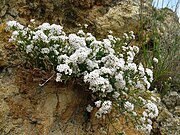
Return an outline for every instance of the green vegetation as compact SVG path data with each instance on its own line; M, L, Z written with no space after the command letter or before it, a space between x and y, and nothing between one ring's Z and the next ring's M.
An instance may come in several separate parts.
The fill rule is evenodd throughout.
M158 10L153 7L149 15L150 16L144 16L143 13L143 3L141 7L140 22L140 26L137 34L138 34L140 45L142 47L140 51L141 51L141 59L143 59L143 62L146 66L151 67L153 66L154 78L152 85L151 84L151 89L157 89L159 93L163 96L169 91L173 89L174 90L178 91L180 88L180 65L179 67L180 59L180 50L179 46L180 44L179 27L178 20L179 19L175 18L175 12L173 16L173 14L171 10L167 8L161 9ZM156 63L156 64L152 61L154 57L158 59L158 63ZM170 15L172 20L168 20Z

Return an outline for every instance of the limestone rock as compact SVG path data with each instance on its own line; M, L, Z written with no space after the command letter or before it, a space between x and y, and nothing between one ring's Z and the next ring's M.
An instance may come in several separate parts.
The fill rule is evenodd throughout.
M32 1L18 0L20 1L9 0L4 3L5 6L9 5L8 11L6 13L6 7L3 11L3 19L12 20L11 16L15 19L20 18L33 18L40 19L41 21L45 20L49 20L51 22L55 23L59 23L65 26L63 27L69 31L75 31L78 24L85 24L85 23L89 24L89 31L102 36L107 35L108 30L112 30L114 33L114 35L118 35L125 31L132 30L138 25L137 21L139 18L140 0L128 0L124 1L120 0L108 0L104 1L100 0L70 0L66 1L62 0L42 0L42 3L40 0ZM147 1L148 2L144 2L144 6L147 10L142 12L145 14L149 11L151 2ZM126 27L131 26L133 27Z
M7 14L6 16L5 14L4 21L8 22L6 21L10 21L14 20L14 17L10 16L12 15Z
M6 14L8 7L6 4L1 10L0 13L0 17L2 17Z
M37 77L43 78L37 74L39 73L33 73L36 75L32 75L37 79L32 80L30 76L29 71L24 72L17 70L13 70L10 76L4 76L1 78L2 74L0 74L0 134L3 135L10 133L12 135L36 134L51 135L62 135L60 134L68 135L72 135L76 134L81 135L90 135L94 134L97 135L101 135L107 133L115 134L114 126L118 129L124 131L129 135L140 135L133 126L125 126L125 120L122 118L118 120L112 125L107 125L101 121L96 119L93 114L90 122L89 117L87 117L85 109L89 101L89 93L85 92L84 89L71 83L57 85L55 82L51 81L47 83L43 88L38 86L41 80L37 78ZM25 78L20 79L21 75ZM26 82L28 85L23 84ZM109 131L105 130L109 128Z
M180 132L180 118L178 117L174 117L176 118L169 118L162 122L161 123L160 131L162 135L178 135Z
M109 30L111 30L115 33L120 33L126 30L127 30L127 25L128 26L132 26L135 27L137 26L137 22L139 13L139 7L138 5L134 5L132 1L131 3L126 2L122 1L124 2L121 2L117 5L112 8L104 15L102 17L98 17L96 20L97 29L100 29L97 31L102 32L104 32L99 34L108 33ZM130 28L128 27L129 29L133 29L131 28Z
M0 68L2 68L8 65L7 54L7 50L5 48L5 42L3 41L4 37L4 34L2 37L2 34L5 28L4 24L0 24Z
M86 8L90 8L95 4L95 0L70 0L72 4L73 4L77 7Z
M0 12L2 10L5 5L5 1L7 0L0 0L0 4L1 2L0 7Z
M171 91L170 93L163 98L163 101L167 107L167 108L172 109L174 109L176 105L179 105L180 101L180 97L179 93L178 93L175 91Z
M176 115L174 115L165 108L160 112L160 113L156 121L157 122L156 125L156 129L159 129L160 134L163 135L175 135L180 133L180 117L177 115L178 111L179 111L177 107L176 110L177 112L173 114L177 114ZM157 124L158 122L159 124L159 125ZM157 131L156 134L158 133ZM154 128L155 130L155 127Z
M173 116L167 109L163 109L160 113L157 119L157 122L160 122L165 120L166 119L174 117Z
M7 134L16 126L15 122L14 125L11 120L11 114L10 107L6 100L8 98L12 96L12 97L16 94L18 93L18 88L15 86L9 83L8 81L9 77L8 79L5 77L2 78L1 74L0 77L0 134L2 135Z
M179 118L180 116L180 106L176 106L174 111L174 115L178 116Z
M7 58L6 60L7 57L3 49L0 49L0 66L1 68L6 66L7 64Z
M18 11L16 8L11 8L8 12L11 16L16 17L17 17L19 12Z

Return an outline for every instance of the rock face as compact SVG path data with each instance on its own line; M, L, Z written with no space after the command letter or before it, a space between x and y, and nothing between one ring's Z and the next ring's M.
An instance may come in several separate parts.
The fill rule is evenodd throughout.
M165 133L170 135L179 134L180 132L180 94L178 92L174 91L172 91L163 98L163 103L167 106L165 107L164 107L159 116L157 120L161 125L160 129L161 133ZM168 109L165 108L167 107Z
M0 75L0 135L8 135L6 134L14 135L58 135L72 135L77 134L79 135L84 134L89 135L96 134L94 135L109 134L107 133L114 134L118 132L113 127L120 131L125 131L129 135L140 135L140 133L135 130L132 125L126 125L124 118L118 119L111 126L104 121L98 120L94 117L94 114L88 114L85 109L89 101L87 92L85 92L83 87L78 87L72 83L62 84L58 84L53 81L48 82L44 87L40 87L39 84L44 76L35 71L20 70L14 70L6 75L2 73Z
M179 93L175 91L171 91L170 93L163 98L163 102L164 102L168 109L173 110L174 110L176 106L180 106L180 94Z
M159 122L159 133L163 135L165 134L170 135L175 135L180 133L180 118L178 114L174 112L170 112L167 108L166 110L166 106L165 108L164 106L160 113L156 121L158 124ZM175 110L176 110L176 112L178 111L177 108L178 110L177 106ZM156 133L157 135L157 132Z
M12 0L1 0L0 15L3 20L11 20L15 19L21 22L27 24L30 19L35 18L41 21L47 21L63 25L66 30L72 31L76 30L79 24L85 24L85 23L89 25L89 31L94 32L94 34L102 36L107 35L108 31L111 30L113 31L115 35L119 35L126 31L132 30L139 25L138 24L140 9L140 0L124 0L126 1L118 0L105 0L107 1L99 0L38 0L32 1L20 0L16 1ZM151 5L150 1L142 3L145 9L142 14L147 14L150 9Z
M46 135L50 133L53 134L57 127L53 127L59 125L61 123L67 123L71 115L73 114L77 107L80 97L77 98L75 93L71 89L73 88L64 87L66 88L60 88L56 90L52 84L42 89L41 94L35 94L36 90L35 92L32 87L30 90L29 88L27 93L25 91L23 87L21 89L14 84L14 77L10 78L3 77L0 81L1 81L0 90L1 91L0 95L1 99L0 108L1 108L0 113L0 118L1 122L0 133L1 135L10 134L14 135L17 134L21 135L26 134L39 134ZM26 94L19 94L22 92L26 93ZM58 90L58 93L54 92ZM59 115L55 113L59 112L59 114ZM60 113L58 110L60 108ZM11 81L7 80L11 79Z

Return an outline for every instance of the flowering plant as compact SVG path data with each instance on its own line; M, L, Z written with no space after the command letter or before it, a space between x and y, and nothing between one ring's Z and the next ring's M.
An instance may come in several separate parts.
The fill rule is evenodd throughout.
M153 73L151 69L143 67L142 62L138 64L134 62L135 55L139 53L139 47L130 45L131 41L135 38L133 32L125 33L122 39L114 37L110 34L106 39L98 40L90 33L86 33L82 30L80 30L75 34L71 34L67 35L63 30L62 26L54 24L44 23L36 28L33 23L27 27L24 26L15 21L9 21L7 24L7 28L13 30L10 41L15 43L20 51L25 57L27 61L36 67L48 70L52 70L56 71L56 82L63 82L64 78L70 78L74 77L78 78L81 77L85 83L89 84L89 91L95 98L93 103L86 108L89 113L95 108L97 108L95 115L99 119L109 113L115 108L121 113L133 118L136 123L137 128L146 132L150 132L152 128L152 119L158 116L158 109L156 105L157 99L151 95L151 94L148 90L153 79ZM144 111L137 111L140 107ZM141 95L149 96L145 98Z

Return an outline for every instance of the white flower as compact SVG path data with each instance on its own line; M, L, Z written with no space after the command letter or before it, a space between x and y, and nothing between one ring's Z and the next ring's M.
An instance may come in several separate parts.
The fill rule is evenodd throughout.
M61 73L63 72L67 75L71 75L72 73L72 69L70 69L70 67L66 64L61 64L57 66L57 71Z
M102 116L102 112L98 111L95 113L95 115L97 118L101 118Z
M128 101L126 101L124 105L125 109L127 109L129 111L133 111L134 109L134 104L133 104Z
M79 30L77 34L80 35L85 36L85 34L83 30Z
M71 34L68 36L69 42L72 47L73 48L77 49L81 47L85 47L86 45L85 38L84 37L80 37L75 34Z
M27 45L26 48L26 52L27 54L33 51L34 46L31 44L32 45Z
M6 24L10 27L16 26L17 25L17 21L8 21Z
M11 40L9 41L13 42L11 41L16 41L19 34L19 32L17 31L13 31L12 33ZM18 42L19 42L19 41L18 40Z
M132 31L128 32L132 35L135 33Z
M112 34L113 33L110 29L109 32L109 34Z
M108 39L103 39L104 47L108 49L109 48L111 48L112 44L111 46L111 41Z
M145 75L145 71L143 66L141 62L138 67L139 73L142 77Z
M146 119L145 117L141 117L140 120L142 123L145 123Z
M50 28L50 24L48 23L44 23L37 28L43 31L46 30L48 30Z
M39 30L34 33L36 35L33 36L33 40L36 40L34 41L38 40L42 40L44 42L48 43L48 41L49 43L48 38L42 30Z
M91 82L91 81L96 79L100 77L100 70L96 69L94 70L85 76L84 77L85 82Z
M150 133L152 129L152 125L150 124L144 124L136 126L138 130L139 130L148 134Z
M98 110L104 114L106 114L110 112L112 108L112 101L108 100L106 102L105 100L102 104L101 108Z
M137 114L137 113L133 111L132 113L134 117L135 116L136 118Z
M62 76L62 74L61 73L57 73L56 76L56 82L62 82L61 78Z
M80 48L76 50L75 53L70 56L70 58L69 58L72 63L76 63L80 64L84 62L87 58L90 53L91 53L91 49L82 47L78 47Z
M91 33L87 33L86 41L90 42L91 40L91 42L96 41L96 39Z
M153 71L151 69L147 68L146 67L146 72L149 77L150 82L154 81L153 80Z
M98 48L102 46L102 41L100 41L94 40L90 45L90 47L100 49Z
M148 115L144 110L143 115L144 117L148 117Z
M134 63L128 63L125 67L126 70L130 70L134 72L132 73L136 73L138 70L137 69L137 65Z
M108 35L108 39L111 41L115 41L113 36L112 35Z
M158 63L158 59L154 57L153 60L154 63Z
M152 120L151 119L147 119L147 121L151 126L152 124Z
M147 124L146 127L147 132L149 132L150 133L152 129L152 125L151 124Z
M130 37L126 34L128 33L124 33L123 37L126 39L128 39Z
M138 89L145 90L145 86L144 85L141 81L137 81L135 87Z
M134 39L135 39L135 36L133 31L130 31L129 33L131 38Z
M154 118L158 116L159 112L157 107L156 104L152 103L153 102L149 102L144 106L147 108L146 112L147 111L150 118Z
M87 36L86 41L95 41L96 40L95 37L88 37Z
M108 93L113 91L113 89L108 79L101 77L102 76L90 78L90 75L89 78L87 77L86 76L88 76L88 74L85 76L84 80L84 81L88 81L90 84L89 90L90 89L93 91L91 92L101 91L102 94L106 92L108 92ZM104 96L106 96L105 94Z
M87 28L88 26L88 24L84 24L84 27Z
M35 23L35 19L31 19L30 21L31 23Z
M101 62L104 63L105 68L106 67L110 67L115 69L124 68L125 61L123 60L125 59L120 58L120 59L115 56L114 54L110 53L110 54L106 56L101 59Z
M99 100L95 102L96 107L98 107L98 109L101 105L102 101L100 100Z
M8 20L7 25L9 28L15 27L20 30L21 30L25 27L16 21L9 21Z
M139 52L139 47L135 46L133 46L133 49L136 54L140 53Z
M144 103L142 104L146 104L146 100L143 98L139 96L138 98Z
M115 85L117 89L124 89L126 85L126 82L123 77L123 73L121 72L115 76L116 81Z
M19 35L18 31L13 31L12 34L12 36L17 37Z
M86 108L87 111L90 112L94 109L93 108L91 105L88 105Z
M69 57L65 54L63 55L61 55L57 57L58 61L58 63L63 63L67 64L70 63Z
M48 40L51 41L56 41L60 40L60 36L56 36L52 35L48 37Z
M64 42L69 38L66 36L62 35L58 37L60 38L59 39L63 42Z
M130 51L128 51L127 54L128 55L127 60L129 62L133 62L135 54L134 52Z
M49 48L42 48L41 51L42 54L48 54L50 52Z
M53 24L49 26L50 31L53 35L54 33L57 34L62 34L62 31L63 27L59 25Z
M143 77L143 81L145 84L147 89L149 89L151 84L150 83L147 79L147 77L145 76Z
M156 102L157 102L156 98L152 96L151 95L151 99Z
M110 68L102 67L101 66L100 73L101 75L106 74L113 75L113 73L111 69Z
M87 67L89 70L98 69L99 67L98 62L94 60L87 59L86 61Z
M55 55L58 55L60 53L58 51L54 49L53 52L54 50Z
M111 42L109 39L103 39L103 43L105 50L104 51L111 54L112 53L113 55L115 51L114 50L112 47Z
M113 95L113 98L117 99L120 95L118 91L117 93L116 90Z

